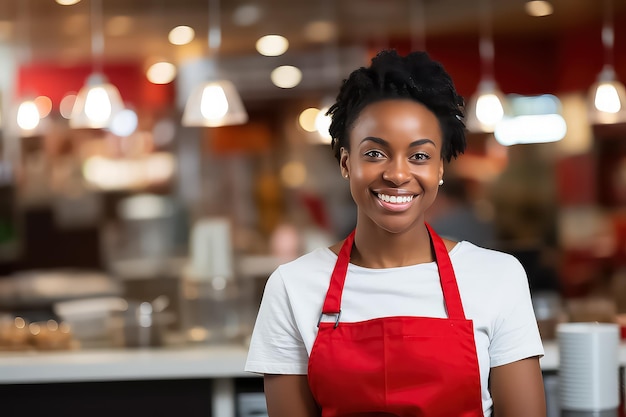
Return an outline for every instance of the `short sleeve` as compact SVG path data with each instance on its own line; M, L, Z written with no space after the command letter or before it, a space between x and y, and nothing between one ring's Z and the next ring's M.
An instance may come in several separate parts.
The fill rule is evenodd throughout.
M264 374L307 374L308 356L304 343L297 327L292 308L279 268L271 275L266 284L254 328L252 333L248 355L245 367L245 371Z
M511 264L501 270L503 281L498 302L500 309L500 313L495 321L489 348L490 366L494 367L503 365L534 356L543 356L544 352L532 304L527 276L522 266L517 259L511 257Z

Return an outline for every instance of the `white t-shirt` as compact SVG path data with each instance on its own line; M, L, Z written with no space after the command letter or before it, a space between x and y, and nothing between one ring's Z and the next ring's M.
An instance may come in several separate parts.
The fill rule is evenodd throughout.
M532 306L526 273L517 259L507 254L479 247L466 241L461 241L449 253L453 265L466 318L473 320L482 391L482 402L485 416L491 416L492 401L488 388L489 369L533 356L541 356L544 352ZM337 257L329 248L320 248L278 267L268 279L252 336L245 371L266 374L307 374L308 358L317 334L317 323ZM447 317L436 263L432 262L410 266L382 269L371 269L349 264L341 305L341 322L354 322L389 316L419 316L443 318Z

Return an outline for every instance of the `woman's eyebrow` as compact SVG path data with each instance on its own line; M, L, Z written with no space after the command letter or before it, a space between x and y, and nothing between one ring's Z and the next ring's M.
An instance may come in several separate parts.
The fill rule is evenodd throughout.
M382 138L374 137L369 136L361 140L361 144L368 141L374 142L382 146L388 146L388 142ZM425 138L423 139L419 139L414 141L410 143L409 147L421 146L422 145L430 143L434 146L436 146L436 144L432 140Z
M420 146L425 144L429 144L429 143L436 147L436 144L430 139L425 138L423 139L419 139L412 142L411 143L409 146L411 147Z
M360 144L370 141L378 144L382 146L388 146L388 142L383 139L378 137L374 137L368 136L361 140Z

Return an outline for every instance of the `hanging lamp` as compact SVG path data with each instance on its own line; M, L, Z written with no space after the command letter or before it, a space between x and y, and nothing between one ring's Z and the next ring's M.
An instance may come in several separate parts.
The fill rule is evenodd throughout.
M320 7L320 21L328 23L328 28L333 27L331 36L327 38L324 47L322 60L323 64L324 84L334 86L338 85L341 79L340 72L340 65L336 11L336 7L333 0L325 0L318 3ZM311 144L331 145L332 139L329 130L332 121L331 117L327 113L336 100L335 94L328 93L321 97L319 104L319 110L315 118L314 125L318 135L311 136L309 140Z
M602 31L602 42L604 49L604 65L595 82L590 88L588 101L589 117L590 124L608 124L626 122L626 90L623 84L618 81L613 64L614 58L614 36L612 8L612 4L611 0L605 0L605 16Z
M37 135L40 129L39 128L41 119L39 111L34 100L34 94L27 94L21 101L17 108L15 119L21 136L25 137ZM18 11L21 24L21 34L23 51L24 55L22 59L23 63L30 63L32 59L30 40L30 24L29 7L30 5L28 0L19 1L19 7Z
M490 0L481 0L481 32L479 44L479 52L481 64L481 79L478 85L476 93L471 97L467 106L466 125L468 129L473 132L485 132L489 133L494 132L496 124L501 121L505 114L506 99L496 83L494 75L494 49L491 23Z
M108 128L116 114L125 109L118 89L108 81L103 71L104 37L102 27L102 0L91 0L91 5L92 49L93 71L88 77L84 86L77 95L70 118L69 124L71 128Z
M248 116L237 89L231 81L217 78L214 70L214 74L207 81L195 87L192 91L187 101L181 122L183 126L206 127L214 127L243 124L248 121ZM220 8L219 0L209 0L209 28L208 33L209 59L216 63L218 51L221 43Z

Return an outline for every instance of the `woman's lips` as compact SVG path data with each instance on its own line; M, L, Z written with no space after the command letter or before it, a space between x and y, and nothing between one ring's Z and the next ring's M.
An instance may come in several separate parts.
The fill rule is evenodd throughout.
M382 207L388 210L393 211L403 211L409 208L413 200L414 195L391 195L380 193L376 193L378 200Z

